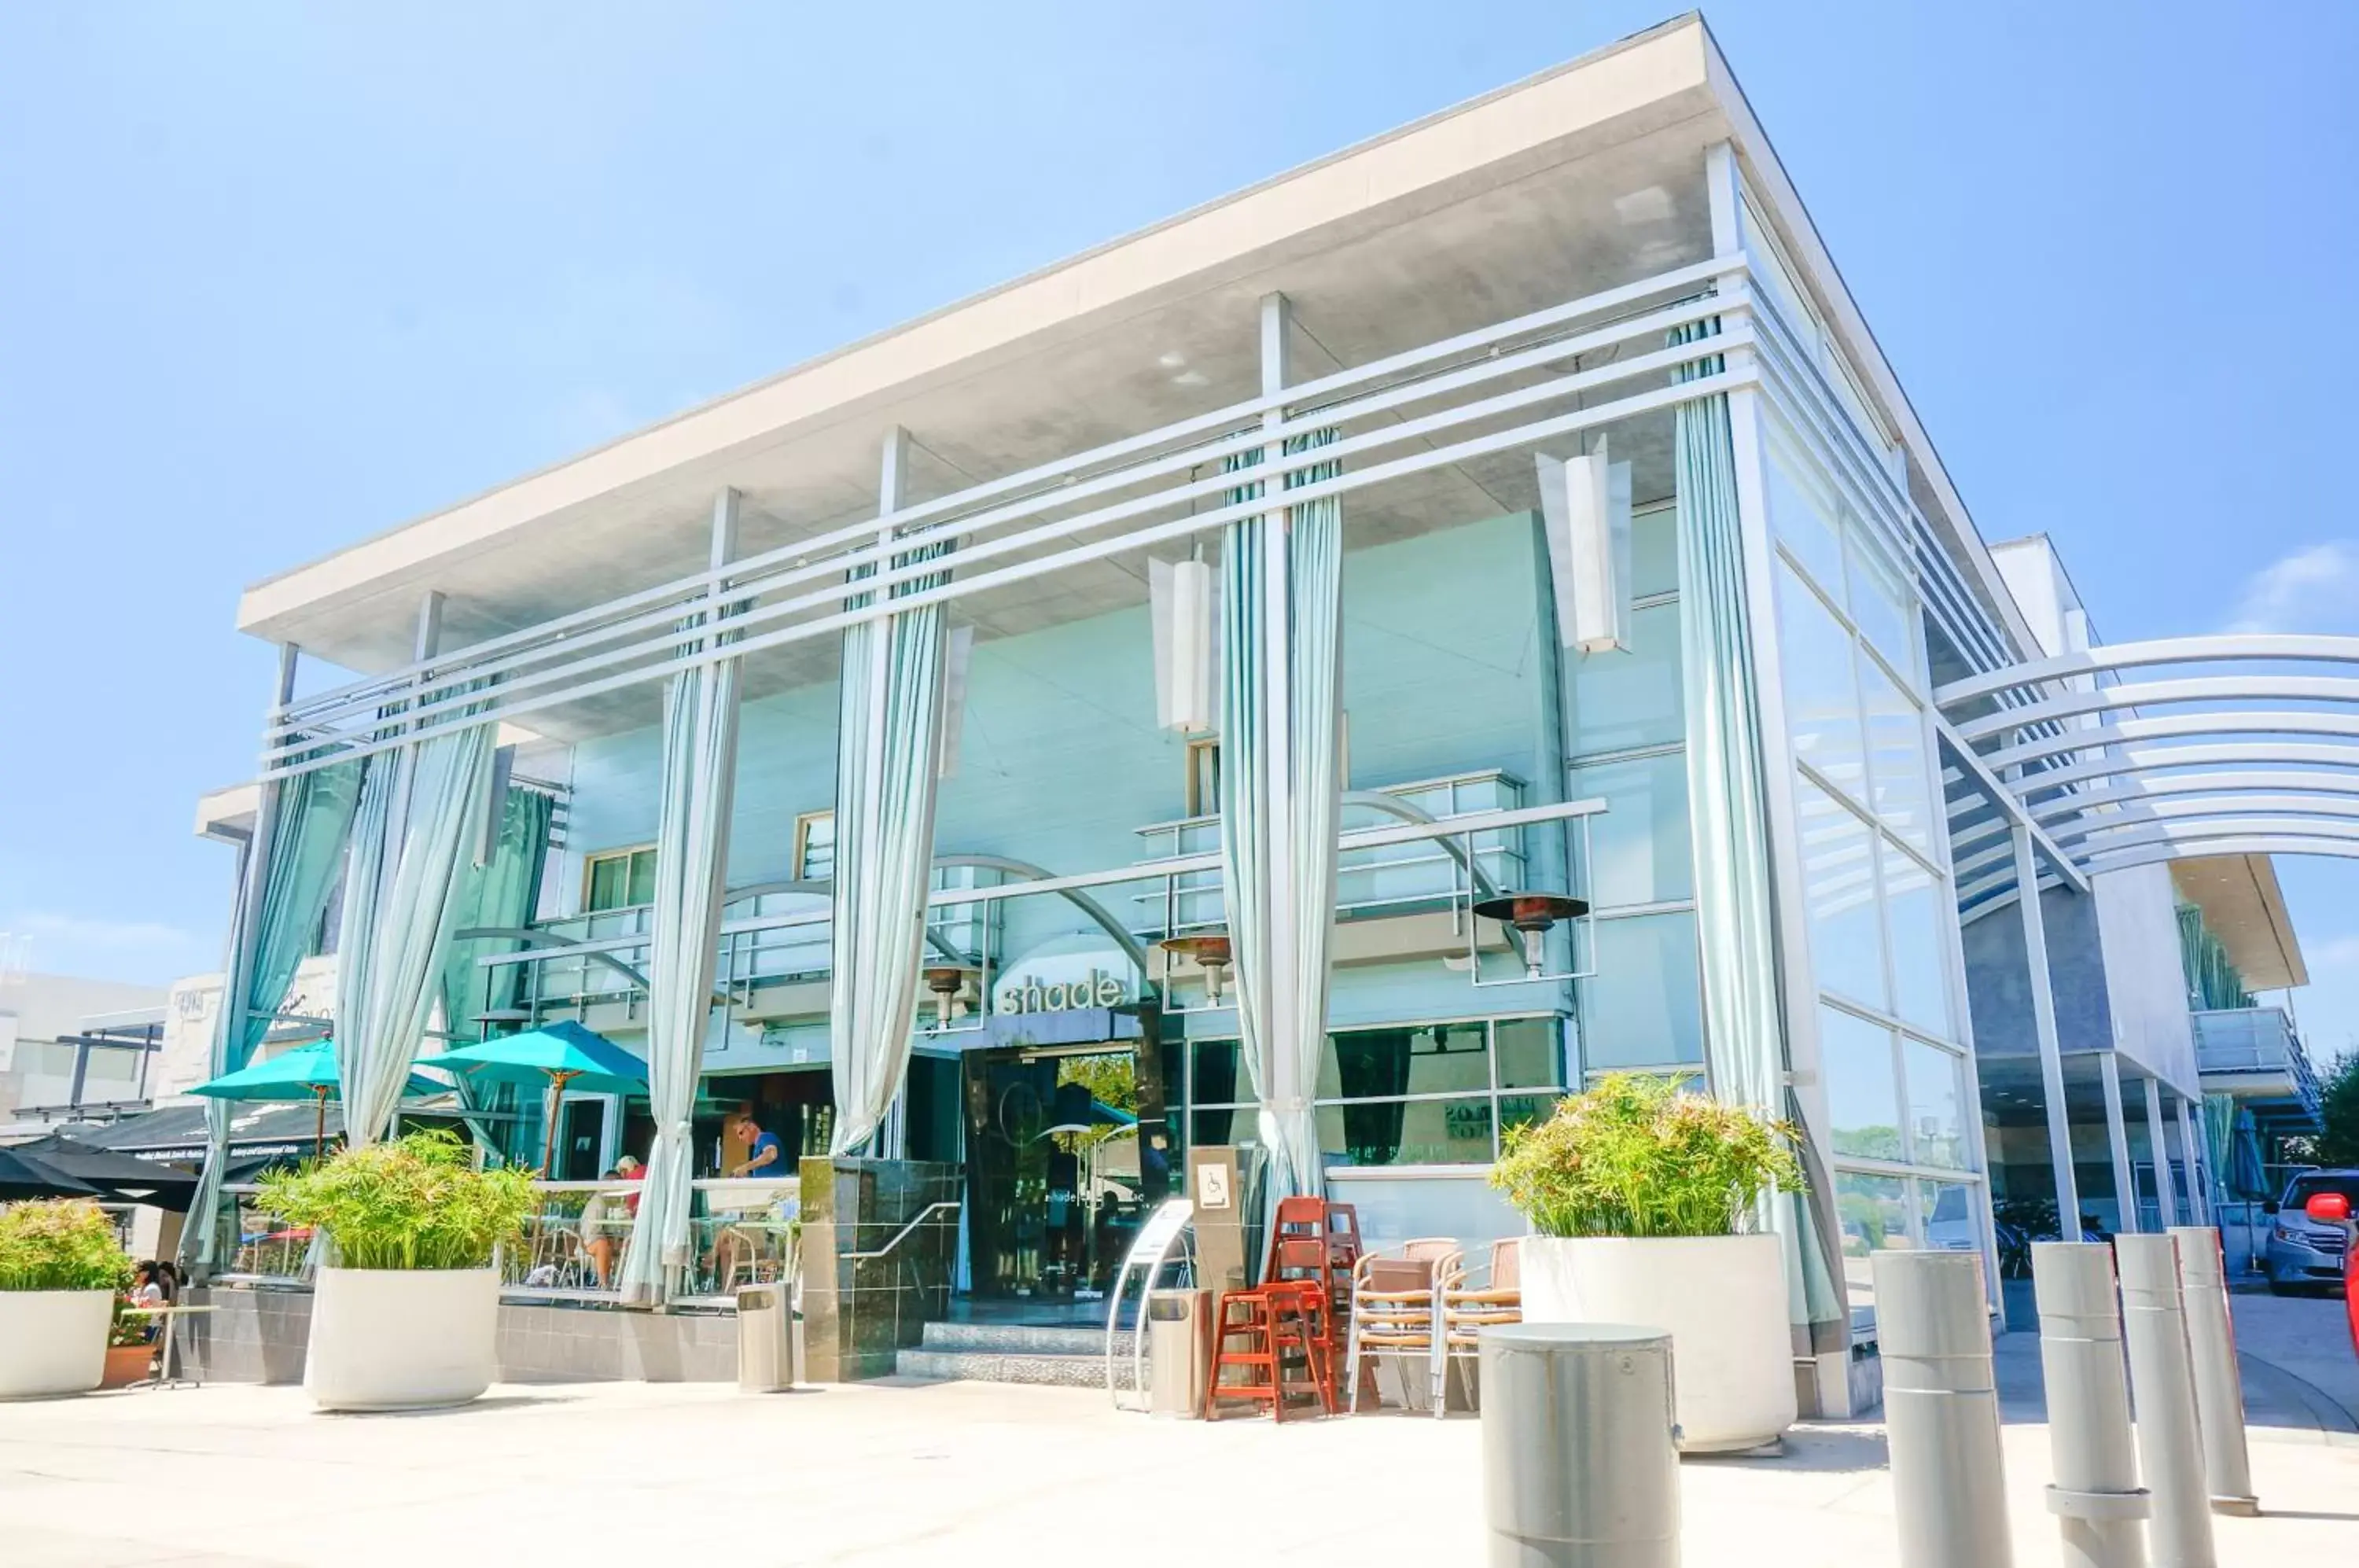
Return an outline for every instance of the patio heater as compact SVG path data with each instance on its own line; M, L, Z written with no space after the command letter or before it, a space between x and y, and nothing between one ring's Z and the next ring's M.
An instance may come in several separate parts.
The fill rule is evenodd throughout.
M937 1029L949 1030L956 999L981 973L979 966L962 964L940 964L926 967L921 973L924 986L936 998Z
M1207 931L1169 937L1157 944L1168 954L1174 958L1191 962L1204 972L1207 1007L1218 1007L1221 1004L1222 975L1233 960L1232 938L1224 931Z
M1557 923L1585 916L1590 907L1587 901L1569 895L1545 892L1505 892L1473 904L1473 914L1511 926L1525 937L1523 945L1528 982L1544 979L1544 938Z

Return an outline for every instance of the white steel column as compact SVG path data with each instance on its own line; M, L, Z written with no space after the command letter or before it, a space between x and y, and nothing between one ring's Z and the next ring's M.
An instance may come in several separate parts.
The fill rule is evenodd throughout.
M2128 1145L2117 1055L2110 1050L2100 1053L2100 1063L2106 1119L2108 1149L2117 1199L2116 1230L2134 1234L2141 1230L2133 1168Z
M2158 1197L2158 1230L2166 1230L2180 1222L2177 1216L2176 1185L2170 1168L2169 1144L2158 1079L2149 1074L2144 1083L2147 1127Z
M2018 818L2011 827L2018 896L2017 901L2024 936L2033 1011L2040 1059L2051 1162L2058 1203L2060 1237L2070 1242L2079 1240L2081 1206L2072 1160L2065 1087L2038 878L2038 862L2028 827Z
M1262 811L1268 890L1266 1002L1262 1009L1270 1038L1263 1043L1265 1077L1280 1062L1295 1061L1296 929L1304 918L1316 918L1300 909L1294 876L1294 761L1292 746L1291 568L1288 514L1283 499L1283 441L1275 439L1263 451L1259 470L1265 511L1258 543L1262 553L1263 643L1255 655L1264 691L1262 751L1267 790ZM1290 304L1283 294L1272 293L1260 300L1259 329L1260 386L1265 397L1278 395L1288 383ZM1264 428L1275 430L1285 423L1285 410L1274 407L1263 415Z
M2186 1178L2188 1225L2207 1225L2211 1223L2209 1193L2199 1152L2200 1148L2192 1113L2193 1102L2182 1095L2177 1098L2178 1122L2182 1161Z

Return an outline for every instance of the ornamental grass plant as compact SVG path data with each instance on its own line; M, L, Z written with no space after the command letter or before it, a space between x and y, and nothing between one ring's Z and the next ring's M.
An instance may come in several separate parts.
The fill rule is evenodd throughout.
M0 1210L0 1291L123 1290L130 1282L134 1267L117 1240L114 1225L98 1205L86 1200L18 1202Z
M387 1270L458 1270L488 1268L498 1247L520 1236L537 1199L530 1171L516 1168L476 1170L466 1147L454 1134L435 1131L344 1150L296 1170L266 1175L257 1185L256 1206L293 1225L322 1228L331 1239L335 1266L349 1269Z
M1545 1236L1688 1237L1734 1235L1750 1229L1760 1195L1773 1186L1798 1191L1803 1182L1791 1126L1685 1091L1678 1077L1616 1073L1586 1092L1563 1098L1548 1120L1511 1130L1490 1179Z

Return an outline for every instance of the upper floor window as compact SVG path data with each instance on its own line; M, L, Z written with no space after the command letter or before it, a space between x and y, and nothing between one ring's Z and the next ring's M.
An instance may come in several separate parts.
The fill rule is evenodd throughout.
M651 844L590 855L585 861L582 912L588 914L652 904L655 891L656 849Z
M792 861L792 876L799 880L832 881L834 868L835 813L831 810L804 813L797 818Z
M1209 816L1220 811L1220 783L1221 748L1219 739L1207 737L1189 740L1186 746L1185 764L1184 816L1190 818Z

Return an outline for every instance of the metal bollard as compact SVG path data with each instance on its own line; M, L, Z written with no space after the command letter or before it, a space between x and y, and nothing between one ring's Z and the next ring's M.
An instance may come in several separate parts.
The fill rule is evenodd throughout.
M2049 1510L2059 1516L2065 1568L2145 1568L2147 1554L2142 1521L2149 1511L2149 1496L2138 1486L2113 1256L2103 1243L2033 1243L2031 1254L2055 1482L2048 1490Z
M1672 1345L1668 1333L1651 1327L1588 1323L1511 1325L1481 1330L1479 1343L1485 1515L1491 1568L1677 1568L1680 1559L1678 1458L1672 1414Z
M2012 1558L1986 1297L1979 1254L1881 1249L1871 1256L1901 1568L2011 1568Z
M2212 1509L2218 1513L2254 1516L2260 1511L2252 1485L2241 1388L2220 1232L2210 1226L2172 1227L2169 1233L2177 1244L2179 1273L2192 1371L2199 1428Z
M2150 1545L2154 1568L2214 1568L2216 1558L2197 1423L2191 1369L2180 1290L2175 1243L2169 1234L2115 1236L2140 1458L2152 1501Z

